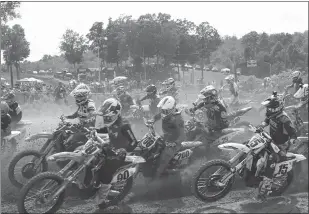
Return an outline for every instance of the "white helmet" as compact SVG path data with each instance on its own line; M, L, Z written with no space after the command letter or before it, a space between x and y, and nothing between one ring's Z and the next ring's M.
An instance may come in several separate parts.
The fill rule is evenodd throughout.
M299 71L294 71L291 75L291 77L293 81L293 82L298 80L299 76L300 78L301 72Z
M82 83L78 85L78 86L69 94L74 97L77 105L80 105L86 102L89 98L89 96L91 92L90 88L86 85Z
M166 81L166 86L168 90L174 87L175 85L175 80L172 78L168 78Z
M299 99L303 99L308 98L308 84L303 84L305 85L300 85L300 88L298 90L294 95L295 98Z
M225 79L227 82L234 80L234 75L230 74L232 75L228 75L226 78L225 76Z
M165 97L159 102L157 106L160 110L162 118L166 117L167 116L168 116L176 111L176 100L171 96L167 96Z

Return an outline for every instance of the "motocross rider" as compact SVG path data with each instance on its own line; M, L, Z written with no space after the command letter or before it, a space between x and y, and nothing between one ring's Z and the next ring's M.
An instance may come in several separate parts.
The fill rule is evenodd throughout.
M166 96L161 100L157 106L160 112L153 117L153 119L148 121L149 123L153 123L162 118L162 128L163 134L162 138L166 145L160 156L159 165L156 172L154 179L160 177L166 168L170 161L179 150L181 148L181 144L185 139L184 121L181 114L181 110L176 109L176 100L171 96Z
M9 114L9 107L7 103L3 101L1 101L1 133L1 138L2 138L11 134L11 116Z
M269 125L270 125L270 135L273 141L278 147L280 151L275 153L269 157L269 161L281 162L286 160L286 154L291 144L299 144L296 133L297 133L296 129L295 129L291 120L288 116L284 111L284 104L283 100L281 96L277 95L277 92L273 92L273 95L269 98L262 102L262 105L266 107L266 117L264 121L261 125L257 126L257 129L262 129ZM265 199L265 193L272 189L268 179L264 179L260 184L262 188L259 188L258 199ZM266 167L265 171L268 171L268 167ZM257 168L261 168L258 165Z
M263 100L262 105L266 107L266 117L262 124L257 127L260 129L264 128L270 124L270 135L274 143L278 146L280 150L278 158L284 159L287 151L291 143L293 144L298 143L296 131L291 120L288 116L284 111L284 103L282 97L277 94L277 92L273 92L273 95L264 101Z
M202 89L199 96L200 102L198 103L194 103L194 107L188 110L193 113L198 109L204 108L206 111L206 115L207 121L205 122L206 132L208 132L206 137L208 142L212 142L222 136L231 132L237 131L242 128L238 128L228 129L229 125L229 118L234 118L234 112L230 114L227 114L227 110L222 100L218 99L218 92L214 86L210 85Z
M167 80L162 83L163 84L165 85L165 88L163 92L162 93L167 96L174 96L172 97L176 98L178 89L176 88L175 81L173 78L168 78Z
M146 94L147 93L144 97L139 100L138 102L139 106L141 102L147 99L149 99L150 102L149 107L152 114L155 115L157 112L157 106L160 100L159 96L157 94L157 89L155 85L151 84L152 85L148 85L145 89Z
M267 89L269 87L271 80L269 77L265 77L263 82L264 84L264 89Z
M308 88L308 84L304 84L303 86L302 83L299 87L298 91L294 94L294 97L301 100L300 101L296 106L295 106L297 110L301 109L301 108L306 106L307 105L308 107L308 93L309 89Z
M299 71L295 71L291 74L292 80L292 84L285 87L285 90L287 90L293 87L294 87L295 91L294 93L296 93L298 90L301 84L303 84L303 82L301 76L301 72Z
M20 106L15 99L15 95L14 91L11 91L5 95L4 98L4 99L8 105L10 109L9 108L9 113L11 117L11 119L12 125L17 124L22 118L22 111Z
M117 98L120 102L122 107L122 114L126 115L130 109L130 105L131 106L135 104L132 97L131 96L127 91L126 93L125 87L121 85L116 88Z
M234 98L231 103L232 104L240 101L239 100L238 94L239 96L238 89L238 85L237 85L235 80L234 75L230 74L232 75L227 76L225 79L227 83L228 84L223 85L220 90L221 91L227 86L229 86L229 89L231 93L234 97Z
M61 83L63 82L59 82L59 83L54 92L54 95L56 99L57 100L65 98L66 94L66 90L63 84ZM62 95L64 97L61 97L61 93Z
M108 133L109 137L109 144L115 149L117 149L116 153L121 156L121 155L125 155L126 151L131 152L135 149L138 143L136 139L129 123L127 120L122 118L121 113L122 108L121 104L116 98L110 98L105 100L99 108L97 115L103 116L104 126L97 129L98 135L102 133ZM97 203L99 204L99 208L102 209L106 206L106 198L110 190L112 177L116 170L123 165L123 160L114 159L112 160L107 160L107 161L102 169L100 169L100 178L102 178L99 192L97 195Z
M76 112L75 113L71 115L65 116L65 118L69 119L73 119L78 118L80 123L87 127L94 127L95 125L95 114L94 114L96 110L94 101L90 99L89 100L90 92L91 92L89 87L88 86L84 84L79 84L71 93L71 95L74 96L76 104L78 108ZM87 141L87 137L81 132L77 132L72 135L68 138L67 142L76 142L80 141L84 143Z

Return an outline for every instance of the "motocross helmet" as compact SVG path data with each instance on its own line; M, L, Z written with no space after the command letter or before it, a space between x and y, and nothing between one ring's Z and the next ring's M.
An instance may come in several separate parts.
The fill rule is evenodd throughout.
M284 108L284 102L281 96L276 93L278 92L274 91L271 97L268 98L261 103L265 108L266 106L266 117L271 118L269 117L274 117L278 115L283 112Z
M300 99L303 101L307 101L306 100L308 101L308 92L309 92L308 88L308 84L303 84L303 85L301 84L299 89L298 90L294 95L295 98Z
M299 71L294 71L291 75L291 76L293 83L297 82L297 81L300 77L301 76L301 72Z
M168 78L167 81L166 85L166 89L169 90L173 88L174 86L175 88L175 80L172 78Z
M145 89L145 93L146 92L148 96L156 95L157 91L157 89L155 85L151 84L152 85L148 85Z
M232 75L227 75L229 76L225 77L226 82L228 83L232 83L234 80L234 75L230 74Z
M171 96L166 96L158 103L157 107L159 108L162 118L163 119L168 116L176 112L176 100Z
M108 127L109 127L115 123L120 116L122 108L121 104L117 99L113 98L108 98L110 99L105 100L101 106L100 106L98 111L100 115L104 116L103 117L104 125Z
M1 101L1 117L2 117L8 114L10 108L9 107L7 103L3 101Z
M209 85L207 86L200 91L200 94L205 97L202 97L200 99L202 98L205 104L211 104L215 103L218 99L218 92L213 85Z
M91 92L89 87L86 85L82 83L83 84L79 84L71 93L72 97L73 95L75 99L77 105L81 105L87 102L88 98L89 100L90 92Z
M125 87L123 86L118 86L116 89L116 93L118 97L124 94L125 94Z

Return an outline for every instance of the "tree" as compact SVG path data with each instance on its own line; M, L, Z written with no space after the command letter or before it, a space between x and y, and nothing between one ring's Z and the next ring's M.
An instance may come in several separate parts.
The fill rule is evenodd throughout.
M16 69L17 77L17 79L20 79L20 75L19 70L20 66L20 62L24 61L29 55L30 54L30 50L29 46L30 46L29 42L26 40L25 35L24 29L20 25L16 24L12 28L8 28L6 34L5 41L3 41L6 47L9 47L4 51L3 55L7 65L10 66L14 65Z
M76 64L77 64L81 63L83 59L83 55L87 49L87 45L85 40L83 36L74 31L68 28L62 37L62 39L60 43L60 51L64 54L64 58L71 64L76 68Z
M212 52L216 51L218 48L222 43L222 39L221 39L219 34L215 28L211 26L210 26L208 22L203 22L196 28L197 40L197 49L199 53L200 58L203 60L203 64L205 64L205 62L209 62L210 57ZM203 78L203 68L202 70L202 80Z
M45 63L49 60L53 58L51 57L53 56L46 54L42 57L41 61L45 62Z
M8 1L2 2L2 0L0 4L1 6L1 26L8 21L13 19L16 18L20 18L20 14L15 10L20 7L20 2L16 1Z
M88 34L86 36L90 42L90 46L89 47L93 52L94 53L98 55L101 61L100 64L100 70L102 70L102 66L103 66L101 62L104 61L106 54L106 44L107 42L106 33L104 29L104 23L102 22L95 22L90 29Z
M245 58L249 58L248 57L252 59L255 58L256 54L257 54L257 50L259 38L259 34L255 31L251 31L251 32L245 35L241 38L242 43L245 47L245 53L244 51L245 57Z

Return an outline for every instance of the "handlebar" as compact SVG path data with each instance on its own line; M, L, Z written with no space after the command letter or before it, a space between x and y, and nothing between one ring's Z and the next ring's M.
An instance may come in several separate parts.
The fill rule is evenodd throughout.
M259 133L260 134L269 140L272 140L271 136L266 132L265 132L263 128L258 128L250 124L251 125L247 125L249 126L249 130L250 130L255 133Z

